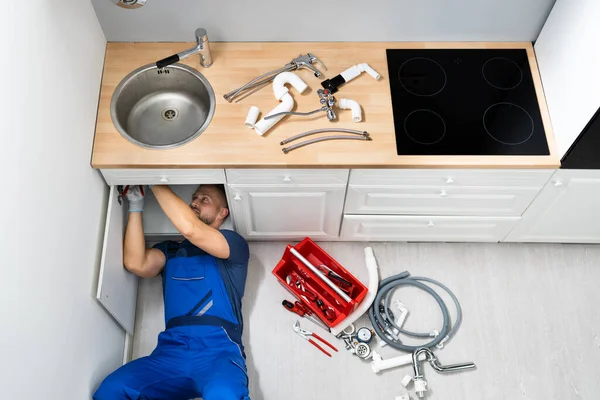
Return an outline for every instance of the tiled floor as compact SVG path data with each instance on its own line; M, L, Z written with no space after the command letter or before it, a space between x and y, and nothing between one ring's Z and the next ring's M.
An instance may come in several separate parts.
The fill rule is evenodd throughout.
M428 398L441 400L538 399L600 399L600 246L492 244L426 244L374 243L373 247L379 263L381 279L406 270L412 274L437 279L451 288L460 300L464 311L464 321L458 333L438 355L441 362L447 364L469 361L477 363L478 370L450 375L440 375L425 365L425 374L430 390ZM245 324L244 340L248 357L251 396L253 400L391 400L406 392L399 381L413 370L409 367L398 368L375 376L368 364L344 350L343 342L302 321L303 325L324 335L341 350L330 359L293 333L294 315L282 309L281 300L290 297L271 274L287 243L266 243L251 243L251 261L244 306ZM149 354L156 344L156 335L164 328L160 278L141 282L134 342L134 358ZM415 330L430 330L440 325L441 314L435 302L425 294L411 288L398 290L397 294L411 311L405 327ZM363 281L367 279L362 243L319 243L325 250ZM401 354L387 347L381 350L384 358ZM368 324L368 320L361 320L358 326Z

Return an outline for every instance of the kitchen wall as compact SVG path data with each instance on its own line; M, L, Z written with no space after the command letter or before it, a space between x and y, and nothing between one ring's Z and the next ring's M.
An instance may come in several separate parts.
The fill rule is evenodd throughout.
M600 0L558 0L535 46L536 53L545 94L561 158L566 153L600 106L600 25Z
M555 0L351 0L339 1L305 0L295 2L268 0L247 1L243 0L148 0L145 6L138 10L121 9L110 0L91 0L93 4L108 41L194 41L193 31L198 27L207 28L210 39L216 41L448 41L457 40L478 41L531 41L536 39Z
M108 372L120 365L123 357L124 333L95 299L100 249L108 190L99 174L89 167L100 83L106 42L90 2L67 0L30 0L4 3L0 17L0 85L2 92L0 99L0 169L3 173L0 192L0 252L1 256L0 303L0 399L82 400L91 398L91 393Z

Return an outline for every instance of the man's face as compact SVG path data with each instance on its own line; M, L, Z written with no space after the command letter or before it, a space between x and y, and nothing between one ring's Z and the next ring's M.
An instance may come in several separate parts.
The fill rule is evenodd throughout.
M223 209L222 205L223 203L222 194L214 186L204 185L197 189L193 196L190 205L190 207L201 221L208 225L212 226L217 220L222 221L227 215L227 209Z

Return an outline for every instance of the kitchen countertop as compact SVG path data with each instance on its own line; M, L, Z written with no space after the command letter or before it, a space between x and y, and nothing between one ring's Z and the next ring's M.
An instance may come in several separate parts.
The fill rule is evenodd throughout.
M216 108L212 122L200 136L188 144L170 150L154 150L138 147L121 136L113 125L110 114L110 101L116 86L132 70L193 46L193 43L109 43L107 47L92 158L93 168L450 168L556 168L561 166L532 45L528 42L362 42L308 43L272 42L264 43L212 42L211 47L214 63L210 68L201 68L197 54L181 62L200 71L210 82L215 92ZM386 53L387 48L523 48L527 50L551 156L397 156L396 151L394 127ZM350 110L339 110L337 122L329 122L323 112L309 117L292 116L284 118L262 137L243 125L250 106L255 105L261 110L261 118L278 104L273 94L272 87L268 86L237 103L229 103L223 98L223 94L268 71L281 67L295 57L308 52L313 53L327 65L329 71L323 71L322 64L314 64L325 75L316 79L310 70L302 69L295 71L310 87L301 95L291 88L297 111L308 111L320 107L316 91L320 86L321 80L335 76L353 65L366 62L382 76L378 82L365 73L345 85L335 94L336 98L348 98L357 101L363 108L363 123L352 123ZM279 142L288 137L309 130L334 126L368 131L373 141L329 141L307 146L283 155Z

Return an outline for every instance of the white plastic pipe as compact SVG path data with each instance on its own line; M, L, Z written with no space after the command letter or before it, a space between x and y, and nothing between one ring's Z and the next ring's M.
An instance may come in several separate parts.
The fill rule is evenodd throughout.
M381 76L371 67L366 63L362 63L351 67L346 70L340 74L344 79L346 83L359 76L362 72L366 72L372 77L376 80L379 80Z
M368 291L366 296L356 309L335 327L331 328L331 332L335 337L342 332L347 327L363 315L369 308L375 299L378 289L379 283L377 262L374 255L373 249L369 247L364 248L366 266L368 271Z
M256 123L259 113L259 108L255 106L251 106L251 108L250 108L245 122L245 126L250 129L252 129Z
M338 107L342 109L350 109L352 112L352 118L353 122L357 123L362 121L362 115L361 108L360 104L355 101L350 99L349 99L344 98L340 99L338 103Z
M378 373L381 371L392 368L408 365L412 364L412 360L413 354L411 353L406 354L396 357L385 360L382 359L381 355L373 351L372 358L371 367L374 373ZM424 354L419 354L419 361L424 361L428 357Z
M275 77L273 81L273 89L276 99L282 102L267 114L265 116L269 116L278 113L291 111L294 105L294 101L289 93L289 89L284 85L289 84L295 88L299 93L303 93L307 89L308 85L303 80L293 73L289 72L282 72ZM263 117L254 127L255 131L262 136L286 115L281 115L281 116L266 120Z
M288 92L281 98L281 102L272 110L268 114L264 115L267 116L278 113L291 111L294 105L294 101L292 97ZM259 135L263 135L286 115L281 115L271 119L265 120L264 117L254 125L254 129Z

